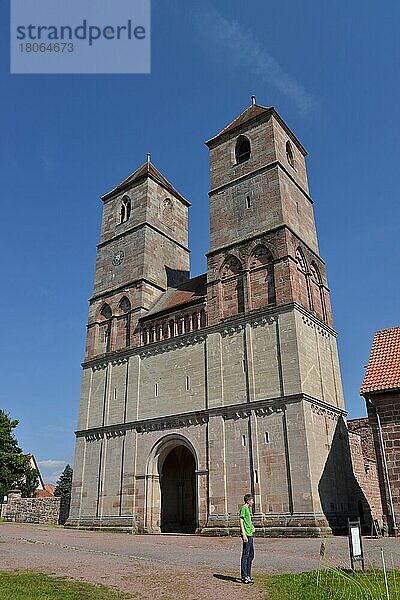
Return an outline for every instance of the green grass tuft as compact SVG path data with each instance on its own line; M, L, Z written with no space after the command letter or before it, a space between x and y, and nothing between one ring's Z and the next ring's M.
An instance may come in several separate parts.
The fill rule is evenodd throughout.
M387 598L383 572L378 570L352 572L334 568L320 571L319 580L317 572L309 572L298 574L294 574L267 576L257 578L266 591L266 600L379 600ZM400 572L396 571L387 572L390 600L400 600Z
M49 576L44 574L27 571L0 572L0 594L1 600L116 600L127 600L133 598L134 596L112 591L104 586L98 586L80 582L75 582L62 578Z

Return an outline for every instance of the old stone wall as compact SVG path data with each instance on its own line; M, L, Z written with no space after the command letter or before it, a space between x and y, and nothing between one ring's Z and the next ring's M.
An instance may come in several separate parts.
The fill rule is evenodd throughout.
M378 462L378 468L384 513L392 521L388 484L384 469L384 463L382 455L382 449L380 441L378 424L375 412L379 412L384 448L395 515L396 527L400 521L400 427L399 423L400 419L400 396L398 391L391 392L383 392L379 394L374 394L372 403L367 402L367 409L373 433L375 446Z
M377 519L382 527L382 506L380 490L376 457L374 448L373 433L367 418L348 420L350 450L354 474L356 478L368 504L366 513L364 505L358 507L361 521L368 522L369 512L373 519Z
M69 502L59 497L35 498L22 498L20 491L13 491L8 494L8 503L1 505L1 516L5 521L14 522L25 522L39 524L64 524L68 518L69 510Z

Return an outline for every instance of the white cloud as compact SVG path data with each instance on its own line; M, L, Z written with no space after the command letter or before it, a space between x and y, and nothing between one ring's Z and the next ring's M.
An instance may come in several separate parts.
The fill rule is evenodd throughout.
M259 39L240 25L238 21L226 18L212 6L204 3L196 21L198 31L215 58L218 52L224 64L226 69L233 68L236 72L243 70L257 77L258 81L272 85L279 91L292 100L303 114L310 112L316 105L315 99L295 77L285 72L278 62L270 53L266 51Z
M51 483L55 484L59 477L62 472L67 464L67 462L60 460L49 459L47 460L37 461L38 466L43 479L45 483Z

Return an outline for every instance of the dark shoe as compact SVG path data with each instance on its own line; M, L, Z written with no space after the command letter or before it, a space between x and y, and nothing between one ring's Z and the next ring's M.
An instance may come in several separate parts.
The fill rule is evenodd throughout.
M242 583L245 584L252 585L254 583L252 579L248 577L247 577L243 579L242 578Z

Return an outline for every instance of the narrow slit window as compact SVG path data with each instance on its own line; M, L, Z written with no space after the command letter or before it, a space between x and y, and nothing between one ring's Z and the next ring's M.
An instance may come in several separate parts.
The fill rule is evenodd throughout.
M118 389L114 388L113 393L114 400L118 399L117 398L117 390Z
M251 198L252 197L248 196L246 198L246 207L248 210L251 206Z
M189 391L190 389L190 380L189 376L186 376L185 381L185 387L186 391Z
M246 373L246 359L243 359L242 362L243 373Z
M154 388L154 393L155 397L158 397L159 393L159 388L158 383L155 383Z
M246 436L244 435L242 435L242 446L245 447L246 445Z
M254 480L255 484L256 484L260 483L258 481L258 472L256 469L254 472Z
M265 432L264 434L264 438L265 444L268 444L269 442L269 432Z

